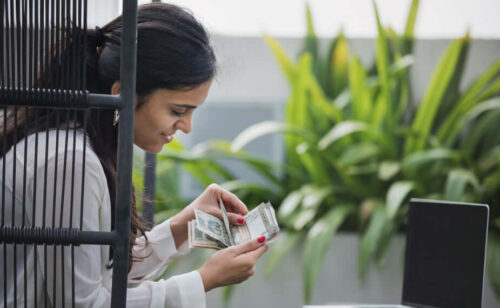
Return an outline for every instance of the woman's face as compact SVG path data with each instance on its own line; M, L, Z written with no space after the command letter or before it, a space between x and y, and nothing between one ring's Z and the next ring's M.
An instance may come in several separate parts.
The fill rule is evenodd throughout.
M160 152L165 144L172 141L177 130L180 130L187 134L191 131L192 125L191 121L195 109L203 103L207 97L212 81L211 80L195 88L188 90L179 90L159 89L151 93L146 99L144 103L135 112L134 143L145 151L152 153L156 153Z

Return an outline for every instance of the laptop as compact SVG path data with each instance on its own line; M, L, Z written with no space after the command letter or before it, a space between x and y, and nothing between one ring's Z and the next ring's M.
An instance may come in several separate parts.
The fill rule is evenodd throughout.
M489 211L488 205L468 203L440 201L419 199L411 199L408 217L402 301L401 305L359 304L328 305L320 306L304 306L304 308L404 308L449 308L474 308L481 307L482 303L488 223Z

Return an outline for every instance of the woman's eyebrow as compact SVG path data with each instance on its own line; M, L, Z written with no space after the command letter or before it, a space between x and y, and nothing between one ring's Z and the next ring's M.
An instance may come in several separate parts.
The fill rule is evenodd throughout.
M198 107L194 105L184 104L172 104L176 107L185 108L191 109L195 109Z

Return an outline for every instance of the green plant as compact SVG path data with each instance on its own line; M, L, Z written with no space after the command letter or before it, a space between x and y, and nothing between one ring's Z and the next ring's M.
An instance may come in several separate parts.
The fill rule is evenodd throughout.
M255 204L254 200L270 199L278 205L278 219L288 232L272 248L266 270L269 274L280 259L299 243L305 241L304 258L304 294L306 303L310 301L324 255L336 231L340 228L360 231L362 235L358 261L359 276L363 278L371 261L381 266L392 238L406 224L407 199L416 197L490 203L491 219L488 254L488 271L495 294L500 295L500 235L500 133L497 122L500 118L500 58L462 92L459 87L467 57L470 35L455 40L448 46L435 70L422 100L416 107L412 102L411 85L408 71L414 61L412 56L413 36L419 1L413 0L404 33L399 35L389 28L383 28L374 2L378 33L375 43L375 65L367 69L349 49L348 41L342 32L332 41L325 57L321 56L310 13L307 9L308 28L304 49L296 63L290 58L275 39L265 35L266 41L273 52L291 88L284 122L266 122L255 124L244 131L231 143L224 141L210 141L197 146L191 151L167 150L160 156L181 163L202 183L220 182L236 192L249 204ZM243 148L255 139L271 133L283 133L286 150L285 164L278 164L247 154ZM269 184L254 184L237 179L218 162L222 158L236 159L244 162L263 176Z

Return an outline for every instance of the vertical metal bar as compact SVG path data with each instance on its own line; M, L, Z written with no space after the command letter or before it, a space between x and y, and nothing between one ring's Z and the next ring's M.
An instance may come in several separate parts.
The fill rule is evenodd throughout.
M15 81L15 58L16 60L15 44L14 33L15 35L14 15L15 10L14 9L14 1L12 0L10 2L10 27L9 25L10 31L10 47L11 57L9 63L11 63L10 66L10 75L12 76L9 76L10 82L10 87L13 88L16 86Z
M84 28L83 41L84 46L83 49L83 55L81 58L83 62L82 64L83 72L81 77L82 85L82 89L86 89L86 67L87 45L87 31L86 33L87 25L87 20L88 2L87 0L83 0L83 30ZM79 4L81 10L82 7L82 0L79 0ZM82 14L79 14L80 19ZM81 22L80 25L82 24Z
M83 146L82 175L81 200L80 215L80 230L82 230L83 220L84 194L85 173L86 155L86 151L87 141L86 134L84 134ZM83 72L81 76L81 81L82 89L86 89L86 73L87 39L87 34L86 30L84 30L83 37L83 49L82 64ZM84 8L83 9L83 20L81 20L81 11L80 12L79 16L80 26L83 21L83 29L88 29L87 28L87 8L88 4L87 0L83 0L83 7L82 6L82 0L79 0L79 5L80 9ZM87 125L89 110L85 109L83 112L83 131L86 132L87 130Z
M18 118L17 116L18 108L17 104L14 108L14 118L13 141L13 162L12 167L13 171L12 178L12 190L14 196L16 193L16 171L17 149L17 130ZM14 257L13 262L14 262L13 267L14 274L13 276L14 282L13 280L14 292L14 306L17 306L17 245L13 243L13 253ZM11 221L11 225L14 226L15 224L15 203L16 199L12 197Z
M3 92L2 94L5 85L4 80L5 64L5 60L4 56L6 52L6 50L4 44L4 23L5 19L4 14L4 3L7 1L2 0L0 3L0 50L2 50L2 54L0 56L0 97L3 97Z
M145 156L144 179L143 204L143 208L142 215L148 227L152 228L154 224L155 189L156 171L156 154L146 152ZM159 0L152 0L152 2L162 2Z
M9 64L7 60L9 52L8 35L9 30L7 1L2 1L0 11L1 20L0 31L1 38L0 42L3 51L1 56L2 68L0 72L2 76L0 81L2 89L8 85L8 70ZM1 222L1 226L3 227L5 223L5 196L6 160L2 159L2 177ZM7 247L5 241L3 244L3 276L4 286L3 290L4 294L7 294L7 253L6 255ZM5 136L7 131L6 127L7 119L7 107L3 107L3 135ZM3 138L2 146L3 148L3 154L5 157L6 151L6 138ZM3 302L4 307L7 307L7 296L4 295ZM5 39L4 37L4 29L5 30ZM4 38L6 43L4 45Z
M21 49L20 44L20 33L19 29L20 21L19 3L17 1L15 6L16 10L15 19L16 31L17 37L15 47L16 45L16 69L14 70L17 75L17 79L16 87L19 88L21 87L21 83L20 78L21 78L20 61L20 55ZM12 167L13 171L12 178L12 187L13 195L17 194L16 193L16 176L17 146L17 138L18 116L18 107L16 104L14 107L14 118L13 141L13 163ZM13 257L14 255L13 264L13 280L14 294L14 306L17 307L17 245L13 243ZM15 224L15 198L12 198L11 221L12 226L16 225ZM11 22L13 22L15 18L11 18ZM13 26L14 29L14 23Z
M117 182L115 211L115 232L117 236L117 240L114 246L113 265L112 307L126 307L127 284L130 223L130 207L132 191L132 160L133 150L135 87L136 75L136 53L137 31L137 1L127 1L123 0L123 4L121 48L120 79L121 85L121 91L120 96L123 103L123 107L120 111L119 131L118 140L118 155Z
M4 226L5 220L4 222L5 204L5 190L6 168L6 161L4 158L2 161L3 166L2 167L2 219L1 217L2 222L2 226ZM4 278L3 276L4 286L4 294L7 294L7 246L5 242L3 244L3 251L4 253L3 258ZM7 130L7 111L8 111L7 107L3 107L3 131L5 136ZM3 138L3 152L5 156L7 148L6 139L8 138ZM7 307L7 296L4 296L4 307Z
M3 51L1 56L2 66L1 75L2 73L1 84L2 88L4 87L8 88L10 83L9 80L10 61L7 61L10 50L9 37L10 28L9 25L9 7L7 1L2 1L1 6L1 33L2 37L1 42ZM5 226L5 190L6 168L6 160L2 159L2 191L1 226ZM3 246L3 293L7 295L7 246L4 241ZM3 107L3 134L5 137L7 130L7 117L8 107ZM4 158L7 151L7 147L6 138L3 138L2 146ZM7 308L7 296L3 296L3 306ZM5 30L5 39L4 36L4 28ZM3 66L5 63L5 69ZM5 46L4 43L4 38L5 40Z
M77 5L76 0L72 0L72 5L72 42L73 40L72 47L73 69L72 73L73 89L77 94L79 89L80 90L78 77L80 72L80 70L77 71L79 60L79 52L81 48L81 41L80 24L78 21L81 17L80 5ZM75 306L75 262L74 245L71 245L71 291L72 297L71 307L74 308ZM73 224L74 196L74 187L76 155L76 151L73 151L72 170L72 184L71 192L72 194L70 212L71 210L70 219L70 227L73 228ZM73 148L76 149L76 141L77 121L78 111L74 109L74 123Z
M82 163L82 179L81 177L82 185L81 190L80 211L80 222L79 229L82 230L83 223L83 219L84 197L84 192L85 186L84 188L85 178L85 168L86 154L85 156L86 150L86 134L84 134L83 146ZM84 133L86 130L87 126L87 122L88 110L84 110L82 111L83 115L83 122Z
M27 96L26 91L29 87L30 73L32 69L28 69L28 60L27 56L29 55L27 45L28 43L31 48L31 40L28 41L27 37L27 33L28 29L27 22L28 15L27 8L28 5L27 0L23 0L22 7L22 14L23 18L22 29L22 40L24 48L22 49L23 55L23 63L22 67L23 83L24 95ZM24 127L25 125L24 139L25 145L24 150L23 191L22 200L23 205L22 214L22 227L25 227L26 207L26 187L27 163L28 141L27 137L28 131L28 109L29 108L25 107L25 120ZM27 245L23 243L23 266L24 270L23 274L24 300L24 307L27 307L28 298L27 296L28 292L27 281Z
M46 205L47 185L48 157L49 135L49 125L47 120L46 130L45 155L44 178L43 205L43 209L42 214L43 218L42 223L42 228L46 229ZM44 280L43 278L44 284L44 307L47 307L48 303L47 298L48 294L47 285L47 279L48 275L47 266L47 244L44 244ZM48 112L48 110L45 111Z
M74 114L73 131L73 146L72 159L72 163L71 190L71 198L69 222L69 228L73 228L73 223L74 197L74 190L75 170L76 148L77 116L77 109L73 110ZM71 281L72 307L76 306L75 305L75 287L74 282L75 282L74 259L74 246L72 243L71 248ZM73 69L77 69L74 66Z
M37 179L38 157L38 126L39 115L38 110L39 109L35 109L35 124L34 122L35 130L35 153L37 153L35 156L34 168L33 183L34 181L33 188L33 201L32 212L33 218L32 217L33 226L31 227L35 228L36 224L36 207ZM34 307L37 307L37 262L38 264L37 255L37 246L38 245L34 244L34 261L33 259L34 265Z
M156 154L146 152L145 156L144 177L143 205L142 215L148 227L152 228L154 224L154 211L155 189L155 180L156 158Z
M60 111L56 109L56 127L55 131L56 131L54 167L53 196L52 219L52 228L54 229L56 226L55 221L56 223L56 213L57 199L58 167L59 145L59 133L60 115ZM56 305L57 301L56 300L57 280L56 271L57 247L55 244L53 247L54 258L53 261L53 295L52 297L53 305Z
M64 150L63 169L62 177L61 200L60 216L59 227L63 229L63 223L64 207L69 205L64 202L66 183L66 172L67 160L69 136L69 131L70 111L68 108L66 111L66 117L65 140ZM65 246L61 244L61 289L62 307L66 306L65 305L64 296L65 298L65 280L64 273L65 275L64 262L64 252Z
M68 71L70 66L69 65L70 60L68 53L70 38L68 31L69 28L67 24L68 19L70 16L69 9L70 1L64 0L62 1L61 10L61 63L62 73L61 71L62 80L61 85L62 89L69 90L69 80L68 82L69 75ZM64 204L64 197L66 186L66 174L69 134L70 110L67 108L66 113L65 142L64 151L64 157L62 181L61 200L60 221L59 225L62 229L63 227L64 207L69 205ZM66 290L65 281L65 246L61 244L61 293L62 307L65 307L65 288ZM68 101L68 106L72 103ZM65 92L69 94L69 91Z
M45 14L44 23L44 34L43 38L44 52L43 56L44 60L43 67L43 73L45 81L42 83L42 87L47 87L50 82L49 79L50 74L49 70L49 54L50 32L50 0L45 0L45 4L42 8ZM47 120L45 139L45 154L44 177L43 206L42 217L43 215L42 227L46 229L46 208L47 186L48 178L47 180L48 169L47 171L48 163L49 132L49 123ZM47 244L44 244L44 248L43 252L44 256L44 276L43 282L44 286L43 290L44 298L44 307L48 307L48 290L47 279L48 275L47 260ZM49 110L48 109L44 110L47 117L49 113Z

